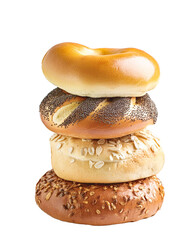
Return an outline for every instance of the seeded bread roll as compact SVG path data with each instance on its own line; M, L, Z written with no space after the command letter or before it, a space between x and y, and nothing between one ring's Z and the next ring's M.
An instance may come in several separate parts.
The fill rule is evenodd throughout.
M46 78L55 85L69 93L81 96L86 96L94 98L103 97L116 97L143 96L148 91L152 89L157 85L160 73L159 66L155 59L145 52L135 48L122 48L124 49L106 48L92 49L82 45L74 43L61 43L51 48L43 58L42 65L43 72Z
M106 139L94 140L66 137L61 135L55 134L52 136L50 141L51 147L51 157L52 167L58 176L66 180L89 183L106 183L125 182L147 177L157 174L162 169L164 162L164 154L157 138L152 135L149 130L144 130L121 138L105 140Z
M155 176L127 183L111 184L86 184L64 180L56 176L53 170L46 173L39 181L36 186L36 202L42 210L51 216L60 220L74 223L96 225L106 225L123 223L133 221L135 221L152 216L161 208L164 196L164 189L159 179Z
M85 98L69 94L58 88L56 88L47 95L40 104L40 113L42 121L47 128L56 133L79 138L87 138L91 139L104 138L111 138L120 137L140 130L151 124L156 122L158 113L155 105L147 93L144 97L105 98Z

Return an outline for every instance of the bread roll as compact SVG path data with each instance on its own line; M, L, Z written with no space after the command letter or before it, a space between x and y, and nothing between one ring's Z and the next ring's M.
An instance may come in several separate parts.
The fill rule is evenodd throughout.
M148 130L145 130L120 138L104 140L105 139L96 140L73 138L55 134L52 137L50 141L51 147L51 157L52 167L58 176L64 179L73 181L89 183L108 183L125 182L147 177L157 174L162 169L164 162L164 154L160 145L158 138L154 137Z
M75 43L69 43L65 42L57 45L51 48L45 55L42 62L43 73L48 80L58 87L72 94L82 96L86 96L94 98L105 97L134 97L143 96L148 91L152 89L157 85L160 73L159 66L155 59L145 52L135 48L102 48L94 49Z
M152 216L161 208L164 196L164 189L159 179L155 176L127 183L109 184L86 184L64 180L56 176L53 170L46 173L39 181L36 186L36 201L39 207L45 212L51 216L60 220L69 222L94 225L105 225L123 223L133 221L135 221Z
M66 93L62 89L56 88L47 95L40 104L40 112L42 121L47 128L56 133L79 138L87 138L91 139L102 138L112 138L124 136L142 129L151 124L156 122L158 113L155 105L147 93L144 97L112 98L88 98L80 97Z

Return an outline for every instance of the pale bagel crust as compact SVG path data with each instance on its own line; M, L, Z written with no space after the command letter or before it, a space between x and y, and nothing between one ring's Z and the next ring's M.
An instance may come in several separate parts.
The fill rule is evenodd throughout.
M155 105L148 94L141 97L131 97L109 98L97 98L81 97L69 94L58 88L56 88L47 95L40 104L40 112L42 121L47 128L56 133L79 138L88 138L92 139L101 138L113 138L123 136L135 132L144 128L147 126L156 122L158 113Z
M159 139L153 136L149 130L143 130L121 138L111 139L99 139L95 140L74 138L55 134L50 138L51 152L51 159L52 167L57 175L62 178L68 180L87 183L107 183L126 182L155 175L162 169L164 162L164 154L160 146Z
M74 223L96 225L103 225L116 224L134 221L153 216L162 206L164 195L164 189L159 179L155 176L127 183L111 184L86 184L64 180L56 176L53 170L46 173L39 181L36 186L36 194L35 196L36 202L41 209L48 214L53 217L60 220Z
M104 97L116 97L143 96L148 91L152 89L157 85L160 73L159 66L155 59L145 52L135 48L102 48L94 49L75 43L66 42L56 45L49 50L45 55L42 62L42 69L46 78L55 85L64 90L72 94L82 96L88 96L93 98Z

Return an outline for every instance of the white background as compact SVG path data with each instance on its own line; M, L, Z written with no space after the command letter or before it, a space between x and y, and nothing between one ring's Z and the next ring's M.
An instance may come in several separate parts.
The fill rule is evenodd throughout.
M0 8L0 35L0 62L1 90L0 94L1 110L1 167L0 180L1 186L0 197L1 239L118 239L168 239L172 237L179 239L187 239L186 226L187 203L186 176L187 159L186 154L187 143L186 136L187 132L186 123L187 116L186 111L187 53L187 12L186 1L163 1L140 0L136 1L98 1L64 0L58 1L34 1L10 1L1 1ZM150 95L157 105L159 116L157 123L152 128L153 132L160 137L165 154L166 160L163 170L158 174L165 187L166 196L162 209L152 218L133 223L101 227L96 227L66 223L53 219L41 211L37 206L34 199L35 185L38 180L47 170L51 169L50 158L49 137L53 134L43 126L39 116L39 105L41 100L55 87L44 78L41 68L41 61L46 51L55 44L66 41L77 42L94 48L101 47L134 47L142 49L152 55L159 62L161 71L160 83L155 89L151 91Z

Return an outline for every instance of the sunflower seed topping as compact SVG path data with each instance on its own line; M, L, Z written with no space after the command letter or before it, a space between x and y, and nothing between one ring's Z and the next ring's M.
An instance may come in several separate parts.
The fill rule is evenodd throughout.
M94 166L96 169L101 169L99 168L103 167L104 163L103 161L99 161L97 162L96 162Z
M56 143L61 137L61 135L57 135L57 136L54 140Z
M88 148L88 152L90 155L94 155L95 151L94 147L90 147Z
M53 134L51 138L50 137L50 141L52 141L59 135L57 134Z
M105 139L99 139L97 142L97 143L102 145L103 144L105 143Z
M94 164L95 163L90 160L89 163L89 167L92 168L92 167Z
M73 147L69 147L68 150L69 153L71 154L73 152L74 148Z
M57 140L59 142L63 142L66 138L64 136L60 136L62 137Z
M71 164L75 162L75 159L71 159L70 162Z
M110 201L109 203L109 201L105 201L106 204L109 210L111 211Z
M150 148L153 153L157 150L156 149L155 145L152 145Z
M110 161L113 161L113 156L111 154L109 157Z
M111 203L111 206L114 211L116 208L117 207L113 204L115 203Z
M49 200L52 194L52 192L48 192L45 198L47 200Z
M102 153L103 149L101 146L98 146L96 149L96 153L98 156Z
M115 147L109 147L108 150L109 150L117 152L120 150L118 148L114 146Z
M81 150L81 154L82 156L86 156L88 151L88 149L86 148L82 148Z
M115 157L119 160L120 159L120 155L114 152L110 153L113 154L111 155Z
M101 214L100 210L97 209L96 212L97 214Z
M58 151L62 146L62 144L60 143L58 143L56 147Z
M125 209L120 209L119 213L121 214L124 210Z

